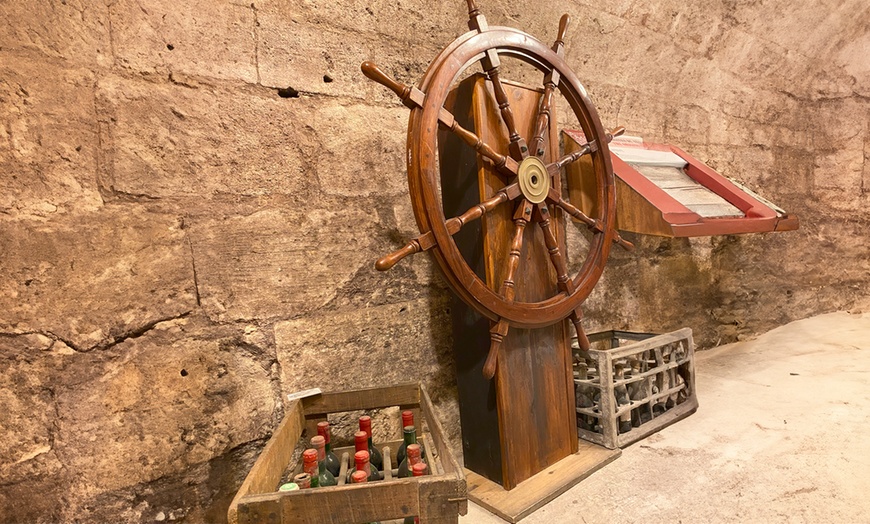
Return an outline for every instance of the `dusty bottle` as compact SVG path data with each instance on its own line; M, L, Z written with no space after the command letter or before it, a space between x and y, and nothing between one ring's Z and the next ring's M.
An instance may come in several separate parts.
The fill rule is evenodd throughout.
M368 449L370 456L370 463L377 468L378 471L382 470L383 466L383 459L380 451L375 448L373 444L372 435L371 416L362 416L359 420L359 429L366 432L368 440Z
M338 476L341 468L340 462L338 458L332 450L331 441L331 434L329 422L324 421L317 424L317 431L319 435L324 437L326 444L326 462L327 468L334 476Z
M368 478L364 471L354 471L351 477L351 483L362 483L367 482Z
M421 455L425 460L426 456L426 451L422 443L418 442L416 436L416 428L414 422L413 411L407 410L402 412L403 436L403 440L405 437L405 433L410 426L413 429L414 433L413 443L418 443L421 447ZM396 457L395 464L401 464L405 457L407 442L404 439L396 453Z
M295 475L293 480L296 485L301 489L307 489L311 488L311 476L307 473L303 472ZM315 463L316 466L316 460Z
M318 470L317 479L318 487L334 486L338 483L335 478L327 468L326 462L325 443L325 439L319 435L311 438L311 444L317 452L317 458Z
M422 462L421 455L421 450L419 444L412 443L407 446L405 460L400 465L398 469L398 478L411 477L412 475L412 469L415 464Z
M368 438L367 434L363 431L359 431L354 434L355 444L355 452L362 451L368 451ZM369 462L370 466L376 473L380 471L377 467L371 464L371 455L369 455Z
M310 479L310 487L315 488L319 486L318 480L318 467L317 460L318 454L316 449L309 448L304 451L302 456L303 462L303 472L309 475Z
M347 482L351 483L353 474L358 471L365 471L368 481L376 481L380 480L380 476L376 470L370 465L368 450L361 450L356 452L354 456L355 468L347 473Z

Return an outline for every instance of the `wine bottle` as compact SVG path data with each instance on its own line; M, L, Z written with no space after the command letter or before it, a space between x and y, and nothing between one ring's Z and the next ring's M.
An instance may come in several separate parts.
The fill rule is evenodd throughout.
M296 485L301 489L307 489L311 488L311 476L307 473L303 472L295 475L293 480ZM316 466L316 460L315 463Z
M356 469L364 471L367 475L368 481L377 481L381 479L377 471L371 466L368 451L363 450L355 453L355 457Z
M398 469L398 478L411 477L412 475L412 469L414 465L421 462L421 452L419 444L411 443L406 448L406 456L404 461L400 465Z
M413 443L418 443L421 447L421 457L425 459L426 457L426 452L425 448L421 442L417 441L416 434L416 428L414 422L414 416L412 411L408 410L402 412L403 434L404 439L404 433L410 425L414 432ZM401 464L405 457L407 444L404 440L396 452L396 464Z
M351 483L355 484L358 483L362 483L367 482L368 478L364 471L358 471L360 470L352 472L354 473L351 476Z
M363 431L359 431L354 434L355 444L355 452L362 451L368 451L368 438L367 434ZM371 464L371 455L369 455L369 463L371 468L376 472L380 471L377 467Z
M326 453L326 462L327 468L334 476L338 477L341 467L340 461L332 450L331 441L331 434L329 422L324 421L318 423L317 426L318 435L323 436L326 443L325 447Z
M382 470L383 466L383 459L381 453L373 444L371 418L370 416L362 416L359 420L359 429L366 432L368 439L368 449L370 456L370 463L377 468L378 471Z
M591 410L595 407L590 394L589 387L585 383L588 379L588 368L585 361L581 360L577 366L578 372L578 378L582 383L575 385L575 399L576 407L585 408ZM590 431L594 431L595 422L595 418L589 415L577 413L578 428Z
M315 488L319 487L318 468L317 462L318 454L316 449L309 448L304 451L302 456L303 460L303 472L309 475L310 479L310 487Z
M318 473L317 478L319 487L336 486L337 482L335 478L327 468L326 464L325 439L319 435L311 438L311 444L317 452Z

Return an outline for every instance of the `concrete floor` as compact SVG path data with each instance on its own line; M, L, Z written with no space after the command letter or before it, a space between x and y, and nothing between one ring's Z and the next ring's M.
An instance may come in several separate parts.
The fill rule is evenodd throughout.
M791 323L754 339L698 353L696 367L700 407L695 414L625 449L619 458L520 522L524 524L664 522L789 522L870 523L870 315L839 312ZM502 523L502 519L471 503L469 513L459 521L466 524Z

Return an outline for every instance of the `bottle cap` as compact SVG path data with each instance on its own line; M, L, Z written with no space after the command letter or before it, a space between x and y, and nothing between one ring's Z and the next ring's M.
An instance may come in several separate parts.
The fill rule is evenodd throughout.
M358 470L366 468L364 467L370 460L368 451L363 450L361 451L357 451L354 456L355 463Z
M361 416L359 419L359 427L361 431L365 431L367 435L367 438L371 438L372 434L371 417L369 416Z
M294 483L301 489L306 489L310 488L311 476L307 473L302 472L294 476Z
M300 489L300 487L294 482L289 482L291 483L286 483L281 485L278 489L278 491L284 492L285 491L295 491Z
M413 476L422 476L426 474L427 466L424 462L419 462L412 467L412 470Z
M367 482L368 476L365 471L358 470L352 473L351 479L352 483L360 483Z
M317 424L317 429L318 435L323 436L327 444L330 443L330 426L328 422L324 421Z
M406 452L409 462L414 458L419 459L421 456L421 449L419 444L411 444L406 447Z
M414 416L413 412L409 410L406 410L401 412L402 419L402 423L403 427L406 426L414 426Z
M355 448L357 451L362 450L368 450L368 436L365 431L357 431L354 436L355 444Z
M403 432L406 433L414 433L417 431L416 430L415 426L411 425L407 425L403 427Z
M313 462L316 463L318 454L316 449L309 448L304 451L302 456L303 460L303 463L309 463Z
M311 438L311 444L317 451L318 456L317 461L325 460L326 456L325 449L325 437L318 435Z

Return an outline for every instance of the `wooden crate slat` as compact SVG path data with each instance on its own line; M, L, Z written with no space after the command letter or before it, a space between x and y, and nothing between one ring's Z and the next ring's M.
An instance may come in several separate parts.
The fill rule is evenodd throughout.
M229 524L235 524L236 515L234 510L237 501L248 494L270 492L274 490L293 454L298 439L304 426L303 412L301 399L290 402L284 419L280 424L261 454L261 459L257 460L232 501L228 515Z
M396 386L378 387L342 392L324 393L318 396L305 398L304 411L306 418L321 416L329 413L383 408L404 405L420 405L420 390L418 384L405 384Z

